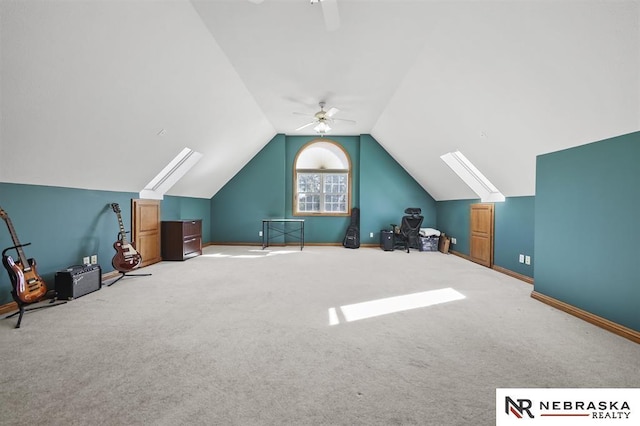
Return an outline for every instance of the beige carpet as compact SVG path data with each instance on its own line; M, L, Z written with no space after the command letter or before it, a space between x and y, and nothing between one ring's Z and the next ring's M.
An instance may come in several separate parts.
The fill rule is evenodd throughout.
M295 246L271 248L210 246L203 256L183 262L164 262L144 268L152 277L131 277L58 307L26 313L21 330L14 329L15 318L0 320L0 424L125 425L492 425L495 421L495 388L500 387L637 387L640 383L640 346L529 298L532 286L449 254L428 253L308 246L301 251ZM350 305L390 298L394 301L414 299L400 296L418 294L426 298L443 288L464 298L351 321ZM381 301L363 306L380 308Z

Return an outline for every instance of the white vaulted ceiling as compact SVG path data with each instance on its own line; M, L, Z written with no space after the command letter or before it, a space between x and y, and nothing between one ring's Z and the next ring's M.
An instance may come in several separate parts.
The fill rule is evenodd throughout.
M294 131L309 120L292 112L316 113L319 100L341 110L336 117L355 120L357 124L337 123L332 135L370 134L437 200L477 197L439 160L442 154L459 148L507 197L535 194L535 156L640 129L640 3L634 0L466 1L337 0L341 26L335 31L325 30L321 7L306 0L265 0L259 4L246 0L18 1L0 0L0 181L138 192L186 146L204 155L168 194L210 198L276 134L309 134L311 128Z

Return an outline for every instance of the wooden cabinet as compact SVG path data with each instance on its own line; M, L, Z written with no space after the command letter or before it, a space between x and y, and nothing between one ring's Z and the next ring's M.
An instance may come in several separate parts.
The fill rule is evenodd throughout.
M163 260L183 260L203 254L202 253L202 240L201 236L202 222L199 218L195 220L162 221L161 226L161 247Z

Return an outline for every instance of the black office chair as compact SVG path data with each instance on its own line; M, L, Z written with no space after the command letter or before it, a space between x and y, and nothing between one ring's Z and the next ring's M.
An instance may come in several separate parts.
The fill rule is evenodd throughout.
M393 224L391 225L394 232L394 247L399 246L403 247L409 254L410 248L420 248L419 230L424 218L421 214L421 208L408 208L404 210L405 216L402 217L400 226Z

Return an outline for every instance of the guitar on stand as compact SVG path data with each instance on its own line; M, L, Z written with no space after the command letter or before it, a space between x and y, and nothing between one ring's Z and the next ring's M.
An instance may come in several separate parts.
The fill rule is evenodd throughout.
M20 328L21 321L27 305L41 301L47 293L47 286L45 282L39 275L36 268L36 261L32 258L27 258L24 252L23 248L31 243L21 244L18 238L13 225L6 211L0 208L0 216L5 221L12 239L14 246L6 248L2 252L2 263L9 275L12 286L12 296L19 308L19 317L16 328ZM7 252L14 249L17 251L18 259L14 260ZM18 314L16 313L6 317L8 318ZM40 308L49 306L41 306Z
M110 286L125 276L147 276L152 274L129 274L127 273L139 267L142 261L142 255L136 250L134 242L128 242L121 214L121 210L118 203L111 203L111 207L116 215L120 229L118 235L117 240L113 245L116 252L112 260L112 266L122 275L108 285Z

